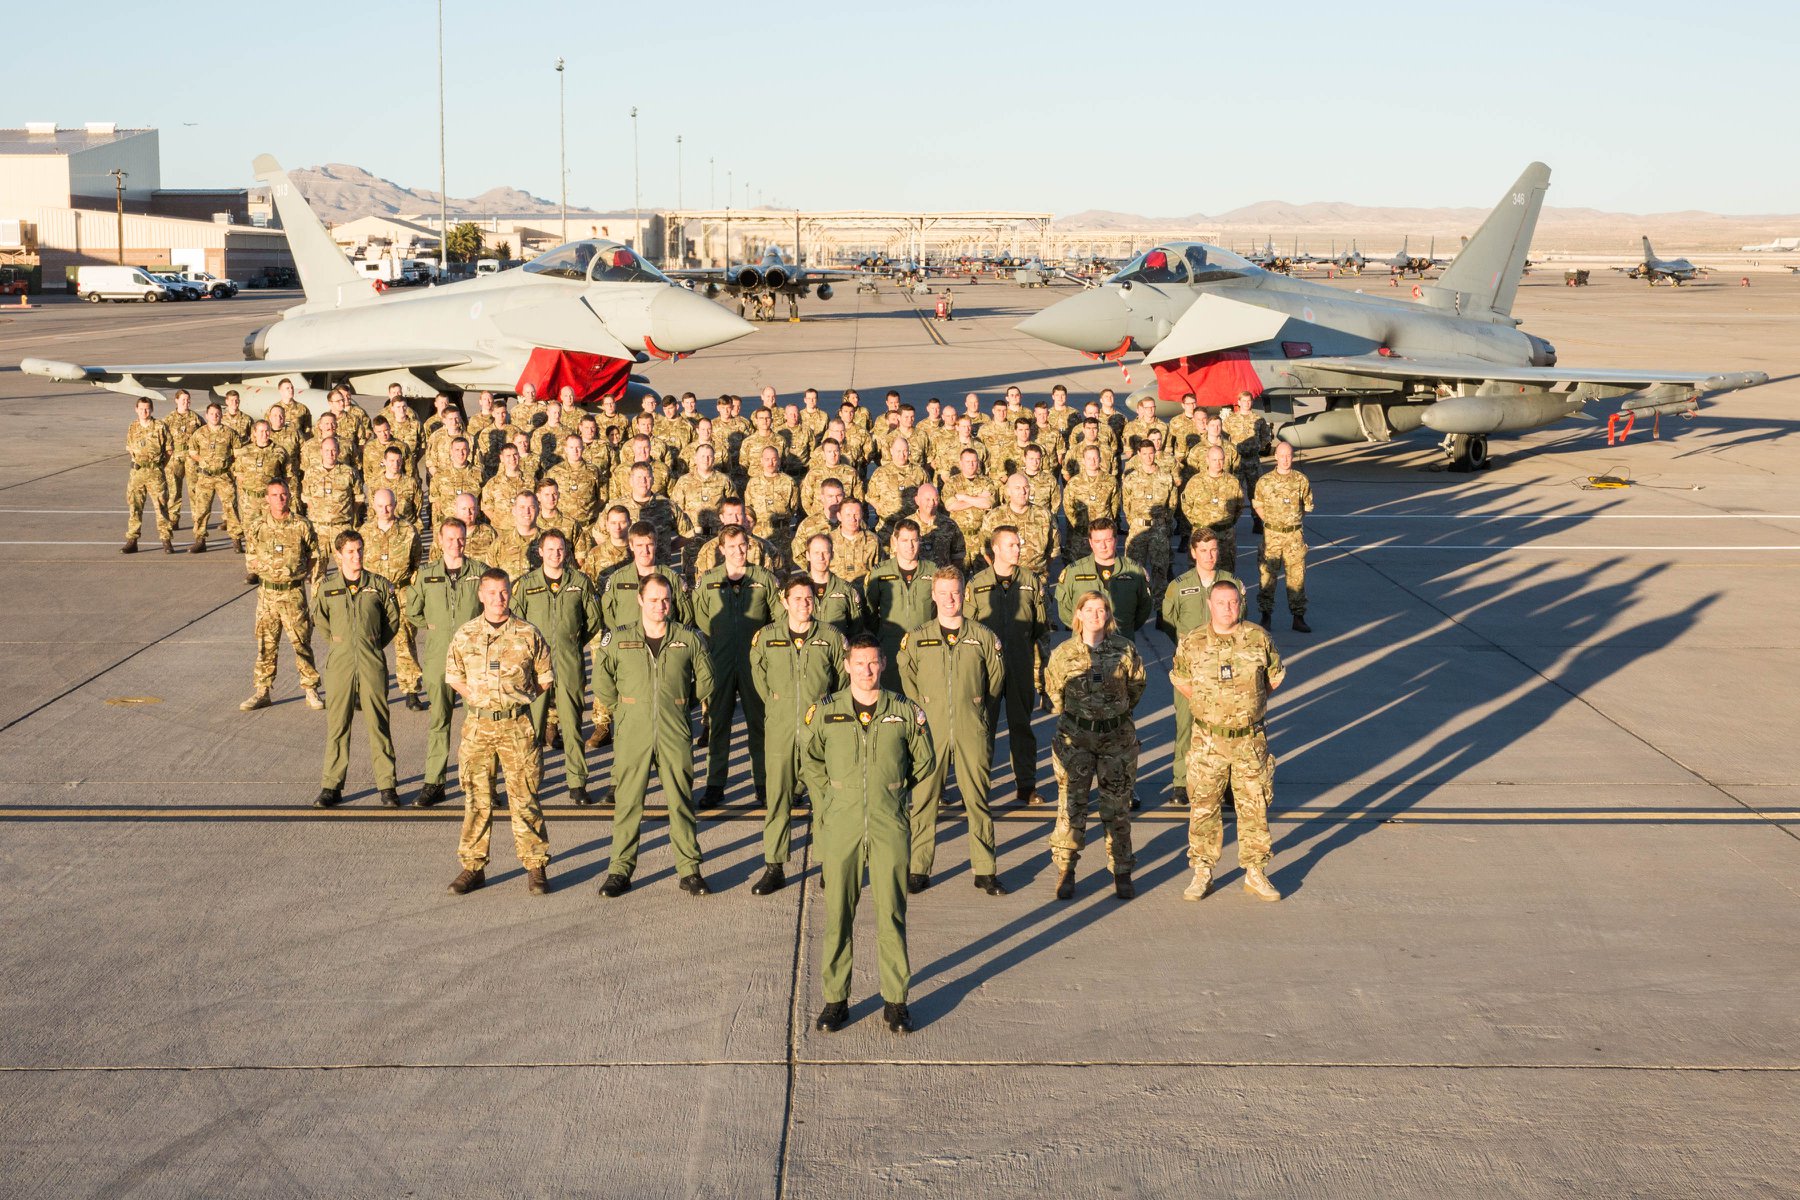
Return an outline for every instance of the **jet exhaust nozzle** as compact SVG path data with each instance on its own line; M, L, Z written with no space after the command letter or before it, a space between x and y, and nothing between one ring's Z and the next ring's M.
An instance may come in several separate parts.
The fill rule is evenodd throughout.
M734 278L738 287L744 289L755 289L761 285L763 277L760 271L754 267L746 266L737 271Z
M785 286L789 280L785 269L777 266L769 268L764 275L764 280L770 289L779 289Z

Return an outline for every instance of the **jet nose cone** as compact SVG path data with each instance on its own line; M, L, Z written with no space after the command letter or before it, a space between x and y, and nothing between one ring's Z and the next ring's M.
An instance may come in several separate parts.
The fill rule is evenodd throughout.
M1127 336L1130 309L1114 287L1100 287L1065 299L1020 322L1015 328L1031 336L1066 348L1089 353L1101 353L1116 349Z
M754 326L718 305L686 289L671 287L659 292L649 305L650 335L657 349L665 353L688 353L716 346L754 332Z

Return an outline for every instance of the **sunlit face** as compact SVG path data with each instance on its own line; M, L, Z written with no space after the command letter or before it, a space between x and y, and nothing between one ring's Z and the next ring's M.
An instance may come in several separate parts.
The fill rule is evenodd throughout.
M272 516L278 520L285 518L288 512L289 498L289 492L287 486L281 483L270 483L265 490L265 500Z
M1095 525L1090 528L1089 535L1090 546L1097 562L1104 564L1113 562L1116 551L1116 530L1107 525Z
M378 521L385 526L392 522L395 510L395 497L391 490L383 488L377 490L371 498L371 507Z
M740 534L736 536L722 539L720 545L720 555L730 574L734 576L741 576L748 565L748 538Z
M866 694L877 690L883 665L883 657L878 647L858 646L849 650L845 660L845 668L853 688L860 693Z
M838 512L840 527L847 536L853 537L859 535L862 529L863 519L863 511L859 502L847 501L840 505Z
M1222 475L1224 471L1224 454L1221 447L1212 447L1207 452L1206 460L1208 474L1212 476Z
M910 446L905 438L895 438L891 444L890 451L892 462L901 465L906 465L910 460Z
M1220 630L1228 630L1237 623L1241 614L1241 599L1235 587L1214 587L1209 593L1208 600L1209 611L1213 625Z
M606 520L606 528L612 542L618 544L625 541L630 522L629 514L619 511L610 511Z
M961 615L963 604L963 589L958 582L948 579L936 579L932 585L932 596L939 619L945 621L954 620Z
M363 549L361 541L353 540L334 550L334 556L341 572L347 578L353 579L361 574L362 567Z
M938 506L939 494L934 485L926 484L919 487L916 492L915 499L919 514L929 519L934 517Z
M469 448L466 442L452 442L450 453L453 466L460 469L466 467L469 459Z
M806 552L808 569L814 578L821 579L830 571L833 559L833 547L828 537L816 536L809 540Z
M1016 511L1022 511L1027 506L1029 499L1029 482L1023 475L1015 474L1008 477L1005 486L1005 494L1008 505Z
M1110 616L1106 603L1100 597L1090 597L1078 606L1075 615L1077 624L1081 632L1089 638L1097 638L1103 634Z
M469 527L474 527L478 511L478 504L476 499L471 493L460 493L452 503L453 514L461 520Z
M995 567L1009 573L1017 567L1021 557L1022 543L1018 533L1009 531L995 533L992 544L993 560Z
M567 559L567 548L561 537L546 537L540 544L539 550L542 563L545 569L553 576L560 573Z
M643 535L633 535L628 538L628 546L635 565L640 574L649 573L655 565L656 557L656 547L654 537Z
M535 495L525 494L514 498L512 513L516 529L524 532L534 525L538 514L538 505Z
M909 567L917 562L920 540L918 532L910 528L901 528L894 533L892 540L894 555L899 562Z
M444 553L446 561L453 563L461 563L466 541L466 531L459 527L452 526L440 529L439 541Z
M670 589L666 582L659 579L656 583L646 584L639 591L639 604L641 616L645 627L657 627L666 625L672 606Z
M791 587L784 593L783 602L788 614L790 628L799 629L807 628L811 624L815 607L815 598L811 587L803 582Z
M1276 447L1275 458L1278 470L1285 471L1291 468L1294 457L1294 449L1292 445L1286 442L1278 442Z
M1220 549L1216 540L1206 540L1196 543L1195 554L1195 565L1197 570L1204 574L1210 574L1216 571L1220 555Z
M505 579L482 579L478 589L478 597L483 607L485 620L497 625L507 620L510 597L510 584Z
M761 463L764 476L772 476L777 473L779 465L779 452L773 447L764 447L761 456Z

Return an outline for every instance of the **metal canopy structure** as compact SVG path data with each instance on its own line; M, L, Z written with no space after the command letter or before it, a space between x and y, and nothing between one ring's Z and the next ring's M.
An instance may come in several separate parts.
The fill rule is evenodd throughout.
M820 212L730 208L662 212L670 230L682 229L685 241L679 254L669 254L670 262L680 260L685 265L719 265L752 259L771 243L802 254L814 265L880 253L889 257L1036 253L1048 233L1052 213L985 210L935 213L863 210Z

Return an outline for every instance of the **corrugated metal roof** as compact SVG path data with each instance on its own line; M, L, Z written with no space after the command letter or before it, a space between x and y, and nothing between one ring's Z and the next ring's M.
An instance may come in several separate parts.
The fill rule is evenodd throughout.
M0 128L0 155L66 155L107 145L154 131L148 128L121 128L103 132L80 128L68 129L59 128L52 132L35 132L22 128Z

